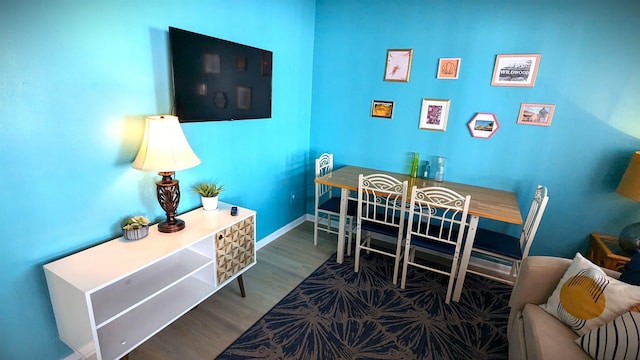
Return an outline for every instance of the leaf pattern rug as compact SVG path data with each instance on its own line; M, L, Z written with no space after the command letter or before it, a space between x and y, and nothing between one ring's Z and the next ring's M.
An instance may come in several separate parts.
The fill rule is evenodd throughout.
M445 303L447 277L409 266L406 290L390 282L394 263L391 258L372 253L362 255L359 273L353 271L353 257L346 257L343 264L337 264L335 254L293 290L221 354L217 359L461 359L507 359L507 347L506 330L509 310L508 301L512 287L471 274L467 275L460 302Z

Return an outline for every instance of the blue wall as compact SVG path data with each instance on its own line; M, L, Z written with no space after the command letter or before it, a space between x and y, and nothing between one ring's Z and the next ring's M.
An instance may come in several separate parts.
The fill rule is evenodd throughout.
M197 197L186 189L199 179L217 179L228 186L221 199L258 210L258 239L265 237L311 209L312 194L311 159L322 151L334 152L337 164L352 164L405 172L407 152L419 151L422 159L435 154L449 157L447 179L517 191L523 213L537 183L550 187L551 200L532 253L567 255L586 247L586 236L593 231L616 234L621 226L639 219L640 205L615 194L616 186L633 151L640 149L638 44L640 7L635 0L605 1L521 1L422 1L286 0L91 1L59 0L0 5L0 164L5 173L0 195L4 202L0 246L0 322L5 330L0 341L0 358L57 359L71 352L59 341L41 266L51 260L120 235L119 223L126 214L142 214L155 218L162 215L154 195L155 174L132 170L130 165L142 137L144 115L171 113L167 26L174 26L274 51L273 118L269 120L187 124L183 128L202 165L178 173L183 190L180 213L200 205ZM535 88L490 87L490 80L496 53L541 53L542 59ZM446 133L418 130L421 98L448 98L452 105ZM410 83L382 82L387 48L414 48ZM515 120L521 102L554 103L557 107L551 128L517 125ZM503 128L490 140L471 139L466 124L476 112L495 112ZM460 80L435 80L436 65L439 57L462 57ZM394 117L390 120L369 117L371 99L396 101Z
M60 359L72 352L59 340L41 265L62 256L120 235L119 223L128 214L141 214L154 218L163 215L154 194L156 174L137 171L130 166L141 140L145 115L171 113L170 76L167 27L173 26L274 51L273 116L268 120L184 124L183 129L194 150L203 162L197 167L176 173L183 189L179 212L199 207L199 197L189 191L188 186L201 179L217 179L228 186L220 199L258 210L257 232L259 240L304 214L305 166L308 156L315 1L311 0L280 0L274 3L255 0L227 1L66 1L3 2L0 6L0 149L0 165L4 172L0 196L3 201L0 249L0 323L3 329L0 341L0 359ZM292 192L298 195L295 201L290 200Z
M638 22L640 7L639 1L556 1L489 1L461 0L453 2L414 0L395 2L372 0L365 7L359 0L317 0L310 157L325 151L333 152L336 164L350 164L408 173L408 152L419 152L422 160L440 154L448 158L446 180L515 191L523 214L527 212L536 184L543 184L549 187L550 201L530 254L569 256L587 249L589 232L600 232L617 235L622 227L640 219L640 205L615 193L617 185L634 151L640 150L640 48ZM534 88L494 87L490 85L496 54L535 53L543 55ZM451 99L451 105L446 132L418 130L421 98ZM414 49L409 83L383 82L387 49ZM556 104L555 114L550 128L515 124L522 102ZM466 125L477 112L495 113L502 128L490 139L473 139ZM438 58L457 57L462 58L459 80L437 80L436 73ZM369 117L372 99L396 101L392 120ZM484 225L517 234L518 227L484 221Z

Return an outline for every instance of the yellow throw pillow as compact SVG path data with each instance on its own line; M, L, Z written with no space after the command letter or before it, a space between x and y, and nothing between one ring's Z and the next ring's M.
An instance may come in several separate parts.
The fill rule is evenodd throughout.
M583 257L580 253L576 253L572 263L546 303L540 307L569 326L579 335L583 335L592 329L602 326L626 312L632 307L640 304L640 286L630 285L608 276L599 267Z

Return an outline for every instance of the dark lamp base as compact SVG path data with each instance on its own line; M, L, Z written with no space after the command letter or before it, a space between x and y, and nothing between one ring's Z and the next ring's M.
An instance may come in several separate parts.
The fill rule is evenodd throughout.
M619 236L619 244L622 249L629 252L636 252L640 250L640 222L629 225L622 230Z
M176 218L176 211L178 207L180 196L179 181L172 178L175 172L171 171L172 172L159 172L158 174L163 177L161 181L156 182L157 196L159 204L165 212L167 217L166 221L159 223L158 228L159 232L166 233L171 233L180 231L185 228L185 222Z
M175 223L173 224L168 223L170 222L165 221L158 224L158 228L159 232L166 233L171 233L180 231L184 229L185 227L185 223L184 221L179 219L175 219Z

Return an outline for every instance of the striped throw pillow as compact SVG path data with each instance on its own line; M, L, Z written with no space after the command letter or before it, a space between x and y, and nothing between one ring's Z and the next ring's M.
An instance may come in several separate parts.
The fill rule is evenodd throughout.
M596 360L635 360L640 359L640 313L636 311L631 311L623 314L608 323L590 331L584 335L575 340L579 346Z

